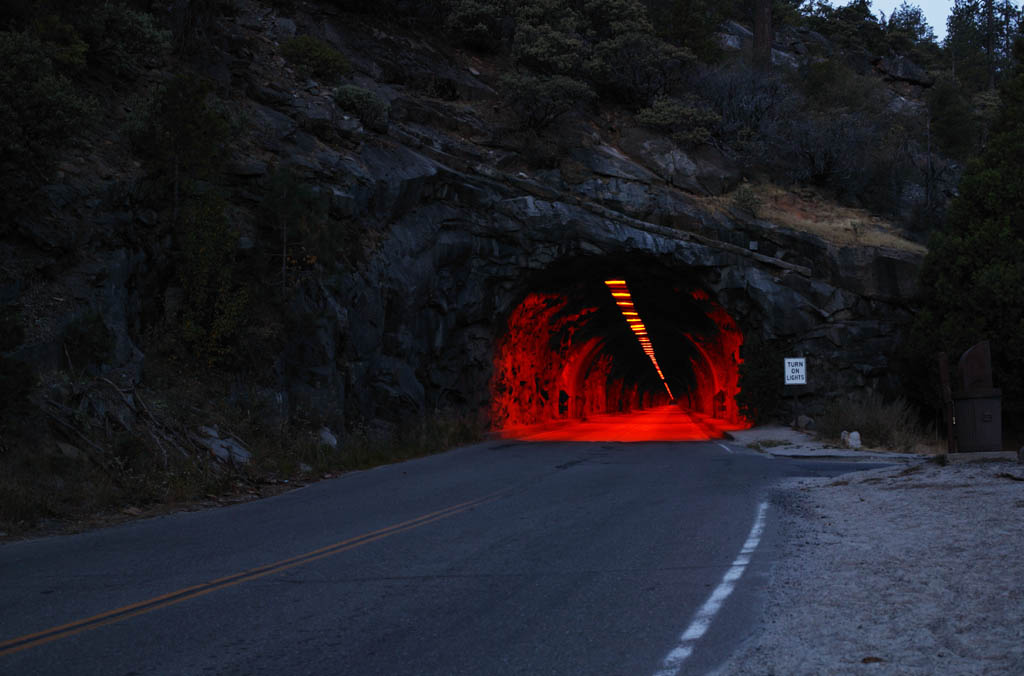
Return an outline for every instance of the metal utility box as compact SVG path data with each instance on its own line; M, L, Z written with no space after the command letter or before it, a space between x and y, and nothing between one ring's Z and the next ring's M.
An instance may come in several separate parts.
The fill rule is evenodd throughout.
M959 393L954 397L955 417L955 427L957 439L957 448L959 452L989 452L1002 451L1001 392L998 388L987 391L977 391L969 393Z
M965 352L958 363L958 376L960 391L953 394L954 406L954 427L958 452L989 452L1002 451L1001 390L993 387L990 347L989 341L982 341Z

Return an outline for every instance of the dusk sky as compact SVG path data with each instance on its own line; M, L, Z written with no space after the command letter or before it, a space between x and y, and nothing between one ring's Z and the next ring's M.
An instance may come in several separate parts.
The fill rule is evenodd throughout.
M946 20L953 3L952 0L923 0L919 2L908 0L912 4L920 6L940 43L944 39L946 31ZM872 0L872 7L876 14L880 11L885 12L886 18L900 5L902 0ZM836 6L841 6L845 2L836 2Z

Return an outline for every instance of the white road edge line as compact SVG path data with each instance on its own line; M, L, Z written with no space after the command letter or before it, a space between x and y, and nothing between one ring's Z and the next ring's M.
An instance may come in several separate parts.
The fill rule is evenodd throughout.
M737 582L742 576L759 544L765 525L765 517L768 507L767 502L761 502L752 528L739 554L725 574L721 582L697 612L686 629L679 637L679 643L664 659L661 667L653 676L677 676L683 664L693 653L694 645L707 631L714 617L721 608L724 602L733 591Z
M717 443L717 445L718 445L726 451L731 454L735 452L723 443Z

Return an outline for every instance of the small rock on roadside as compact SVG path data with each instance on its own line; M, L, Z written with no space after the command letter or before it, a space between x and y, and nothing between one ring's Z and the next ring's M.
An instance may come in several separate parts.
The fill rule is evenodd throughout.
M325 426L319 430L319 437L321 444L333 448L337 448L338 444L338 439L331 429Z

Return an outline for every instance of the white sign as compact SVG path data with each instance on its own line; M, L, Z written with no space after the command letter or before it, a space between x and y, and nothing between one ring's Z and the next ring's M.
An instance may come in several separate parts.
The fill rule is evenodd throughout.
M802 385L807 384L807 375L805 358L784 358L785 385Z

